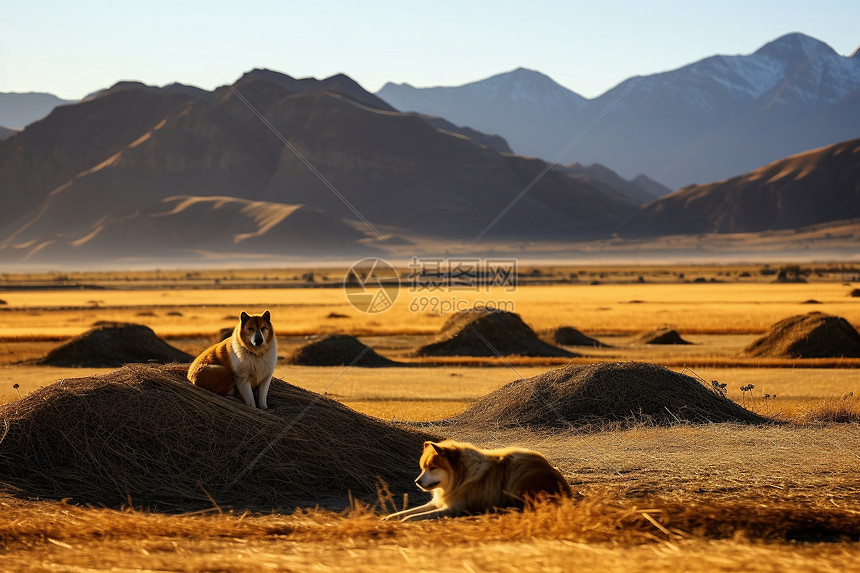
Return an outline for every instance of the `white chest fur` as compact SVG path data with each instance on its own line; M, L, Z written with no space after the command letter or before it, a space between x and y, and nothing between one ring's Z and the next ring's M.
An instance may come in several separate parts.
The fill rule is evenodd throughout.
M247 380L254 389L268 379L272 374L276 364L277 358L276 340L273 338L267 350L261 354L252 353L234 339L230 347L230 357L231 367L236 381Z

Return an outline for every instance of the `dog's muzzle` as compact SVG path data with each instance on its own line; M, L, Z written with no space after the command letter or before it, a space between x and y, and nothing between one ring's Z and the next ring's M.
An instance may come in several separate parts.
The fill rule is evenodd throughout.
M429 483L422 483L422 481L426 476L426 472L422 472L414 481L418 488L425 491L429 491L439 485L440 481L436 481Z
M261 332L257 331L254 336L253 336L251 341L254 346L261 346L264 342L264 338Z
M424 485L421 484L417 478L415 482L417 486L421 489L425 491L429 491L438 486L440 482L438 481L434 482Z

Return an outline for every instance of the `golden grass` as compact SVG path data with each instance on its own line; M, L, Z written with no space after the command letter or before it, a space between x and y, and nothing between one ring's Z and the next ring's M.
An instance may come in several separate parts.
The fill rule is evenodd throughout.
M613 269L617 276L637 272L664 283L591 285L521 286L516 292L456 293L461 300L510 300L524 320L536 330L568 324L617 346L612 349L574 349L589 355L576 363L625 359L646 360L726 383L729 398L757 412L792 424L754 428L727 425L642 427L584 435L573 432L537 433L524 428L491 434L463 432L453 436L488 448L516 444L544 451L585 497L575 505L532 512L409 524L379 522L378 514L362 507L345 514L314 510L267 515L212 511L190 516L76 507L52 501L34 502L0 496L0 560L3 570L151 570L456 571L569 570L620 571L859 571L858 403L860 370L853 361L749 361L736 358L741 348L778 319L815 310L841 316L860 327L860 307L840 282L797 284L740 283L674 284L664 269ZM156 272L134 276L135 291L114 274L80 274L76 280L108 281L119 290L59 291L3 291L0 320L0 364L42 354L63 339L87 330L97 319L144 323L192 355L210 343L209 338L242 310L272 309L282 355L309 335L338 331L366 337L365 344L384 334L374 349L397 360L437 332L446 318L429 312L411 313L412 293L403 292L395 307L379 315L364 315L351 308L339 288L197 289L207 281L258 282L263 273L276 280L293 280L289 273L250 271L231 276L213 270L196 277ZM556 363L526 359L438 359L415 368L351 369L278 366L276 375L293 384L328 395L357 410L388 420L433 420L461 412L473 400L514 379L536 375ZM64 378L107 372L111 369L67 369L0 365L0 403L12 401L34 389ZM669 323L696 344L682 349L635 346L629 342L636 333ZM403 493L420 502L420 491L395 491L386 503L401 505ZM581 282L598 278L606 269L579 269ZM689 279L715 269L685 268ZM180 288L163 288L169 278ZM328 318L332 311L348 318ZM802 304L812 298L823 304ZM739 387L754 384L746 394Z
M421 570L568 570L573 562L579 570L628 571L647 567L656 571L763 570L852 570L856 563L860 522L856 501L860 488L856 478L857 424L751 427L718 424L664 428L641 427L586 436L568 432L537 434L524 429L490 435L457 435L488 448L517 443L540 450L558 465L583 497L577 504L560 508L548 506L533 512L410 524L380 522L377 514L401 506L403 493L421 502L419 491L394 491L373 513L362 507L345 514L314 510L272 515L212 511L189 515L165 515L132 510L120 511L0 498L0 549L5 570L112 568L257 571L262 569L402 571L406 567ZM401 404L420 404L420 394L461 399L511 378L510 368L397 369L351 369L330 388L342 400L364 396L401 396ZM292 374L291 381L319 390L331 384L335 369L278 367ZM704 373L732 375L733 385L764 371L774 384L791 371L737 369ZM836 389L841 372L822 371L820 385L806 392ZM795 544L794 540L830 542Z
M598 285L576 284L521 286L513 293L500 288L485 292L439 293L439 306L420 304L421 299L435 293L414 293L404 289L394 306L379 314L364 314L351 307L341 288L203 289L178 289L71 291L7 291L1 296L8 303L0 314L0 340L40 337L68 337L85 331L97 320L140 322L152 327L161 337L211 336L221 328L233 324L241 310L255 311L270 308L278 333L283 336L343 332L356 335L436 334L446 318L438 312L455 305L468 307L477 302L503 304L518 313L536 331L569 324L592 336L607 334L636 334L668 323L683 334L747 334L764 332L771 324L786 317L816 310L843 317L856 326L860 324L860 306L847 295L850 289L840 283L775 284L764 283L711 283L703 284L616 284ZM327 318L332 311L347 318ZM812 298L822 304L803 304Z
M48 568L226 570L255 571L267 569L400 571L406 569L446 571L568 570L575 563L578 570L627 571L646 565L655 570L671 571L673 567L696 571L739 568L750 571L817 565L848 571L856 564L856 543L849 541L860 533L860 512L834 507L787 508L767 503L723 503L717 506L700 503L682 503L670 496L630 499L608 490L595 490L576 503L558 507L547 505L526 512L410 524L381 522L377 515L361 507L343 514L310 510L288 515L261 515L222 513L170 516L142 512L78 508L55 502L28 503L10 499L0 501L0 542L5 570ZM836 543L796 546L791 540L817 537ZM742 541L749 538L761 540L753 544Z

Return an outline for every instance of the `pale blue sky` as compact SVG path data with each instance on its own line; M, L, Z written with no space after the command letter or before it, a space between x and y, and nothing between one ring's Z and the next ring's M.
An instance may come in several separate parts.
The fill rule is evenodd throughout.
M672 0L521 1L438 1L432 2L354 1L156 1L150 2L98 1L64 2L0 0L0 92L48 91L66 98L77 98L126 78L161 85L177 81L209 89L229 83L251 68L266 67L297 77L325 77L342 71L373 92L387 81L407 82L417 86L458 85L524 66L546 73L561 84L585 96L594 97L632 75L667 71L710 55L749 53L782 34L798 31L820 39L845 56L860 46L860 2L853 0L714 0L707 2Z

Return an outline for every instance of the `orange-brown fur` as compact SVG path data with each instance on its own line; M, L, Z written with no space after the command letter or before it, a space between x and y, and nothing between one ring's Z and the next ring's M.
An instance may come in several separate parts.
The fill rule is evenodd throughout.
M249 407L267 408L267 395L277 357L276 341L270 318L270 314L268 310L261 316L249 316L246 312L241 313L240 320L230 337L208 348L199 355L189 367L188 380L192 383L220 395L234 395L237 389Z
M545 457L534 451L518 448L509 448L494 450L481 450L470 444L446 440L438 443L425 442L424 450L419 462L422 472L416 480L419 488L433 492L433 499L426 505L388 515L385 519L413 520L487 512L496 508L521 507L538 497L572 497L572 492L569 485L560 472L549 464Z

